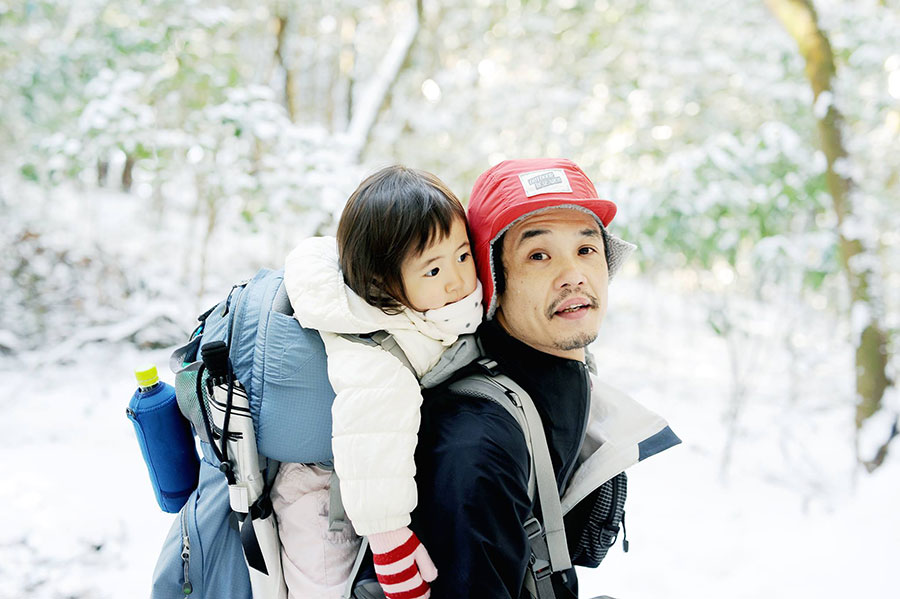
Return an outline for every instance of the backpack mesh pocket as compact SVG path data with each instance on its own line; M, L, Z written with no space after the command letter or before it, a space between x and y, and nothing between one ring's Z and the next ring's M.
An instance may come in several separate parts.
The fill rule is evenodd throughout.
M207 443L213 442L208 435L201 410L206 412L207 421L214 428L209 410L209 400L206 382L207 376L204 369L199 390L202 395L198 396L197 378L200 363L195 363L176 373L175 380L176 399L182 415L190 421L201 440Z
M598 566L617 539L624 517L624 506L627 494L627 478L624 472L606 482L578 505L566 516L576 518L582 525L581 534L570 540L569 547L573 564L590 567Z
M213 423L210 410L210 399L207 384L208 376L205 369L202 370L201 379L198 387L198 375L203 365L200 359L200 348L203 338L202 329L198 328L189 341L175 350L170 358L170 367L175 374L175 388L178 407L184 417L191 422L195 432L203 442L212 444L204 419L204 413L216 440L221 439L221 430L217 429Z

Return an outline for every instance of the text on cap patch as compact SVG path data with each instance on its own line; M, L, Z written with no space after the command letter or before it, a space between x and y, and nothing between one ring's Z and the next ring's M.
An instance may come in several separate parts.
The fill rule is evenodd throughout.
M544 169L520 174L519 178L522 184L527 197L548 193L572 192L568 179L563 169Z

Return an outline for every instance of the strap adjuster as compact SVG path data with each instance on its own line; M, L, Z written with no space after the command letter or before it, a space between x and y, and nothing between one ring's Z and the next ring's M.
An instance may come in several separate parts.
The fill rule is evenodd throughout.
M620 527L609 524L602 527L599 542L604 549L607 549L613 546L617 540L620 531Z
M268 495L260 496L255 503L250 506L249 514L253 520L268 518L273 512L273 508L270 496Z
M489 375L493 377L500 374L499 365L496 361L490 358L484 357L477 360L477 364Z
M535 538L543 533L543 528L540 522L536 517L532 517L523 523L524 528L527 536L529 540Z
M550 561L536 556L534 550L534 545L532 542L532 554L529 560L529 567L534 577L535 581L541 581L550 576L553 572ZM542 524L535 516L522 523L529 540L543 536L544 532ZM546 546L542 552L546 557Z

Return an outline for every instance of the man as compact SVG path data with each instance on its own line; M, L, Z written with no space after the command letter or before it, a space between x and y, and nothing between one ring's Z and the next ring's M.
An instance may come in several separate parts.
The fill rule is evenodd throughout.
M664 421L590 376L584 348L596 338L607 307L608 280L633 246L607 233L606 228L616 214L615 204L598 198L592 183L579 167L565 159L507 160L486 171L475 183L467 213L486 304L486 321L476 333L485 354L497 362L500 370L526 390L535 403L543 424L559 494L571 486L563 500L569 549L580 546L596 488L633 463L679 442ZM528 494L530 458L523 432L516 420L497 403L454 393L445 385L426 393L416 457L419 504L413 516L413 528L430 553L440 574L431 584L431 599L521 597L532 551L524 525L542 506ZM556 597L577 597L577 581L573 569L552 575ZM575 550L572 556L574 564L589 564ZM577 484L569 484L578 465Z

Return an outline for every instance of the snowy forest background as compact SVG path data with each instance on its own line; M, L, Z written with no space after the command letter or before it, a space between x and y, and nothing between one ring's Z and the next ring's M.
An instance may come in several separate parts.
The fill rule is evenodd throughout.
M0 0L0 359L6 432L0 444L5 480L0 489L0 597L93 598L145 596L155 558L172 517L157 511L124 408L133 388L132 368L153 360L165 379L168 353L194 326L194 317L261 266L279 267L293 244L309 234L333 232L344 200L366 174L395 161L434 172L466 199L477 174L506 157L566 156L580 164L620 210L611 228L641 249L610 290L611 309L594 349L603 377L667 417L685 444L630 471L628 555L615 548L597 571L582 571L582 597L605 593L623 599L659 597L896 597L900 536L900 460L897 446L900 286L900 3L895 0L506 0L340 0L234 0L224 3L196 0Z

